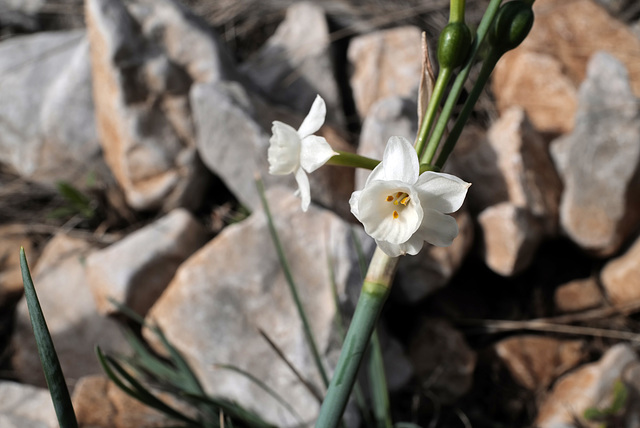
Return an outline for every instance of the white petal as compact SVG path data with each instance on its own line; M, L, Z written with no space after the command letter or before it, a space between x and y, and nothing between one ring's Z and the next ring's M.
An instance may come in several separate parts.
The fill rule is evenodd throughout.
M300 167L295 173L295 179L299 187L298 191L301 198L301 207L303 212L307 211L310 204L310 187L308 178L305 172Z
M410 142L405 137L392 136L388 141L385 150L382 163L386 180L398 180L410 184L416 183L419 175L419 163L416 151Z
M416 195L411 199L406 207L401 204L397 205L387 201L387 197L398 192L406 192L411 195L413 190L400 181L374 181L364 188L359 198L358 209L359 219L364 226L366 232L376 240L385 241L396 244L407 241L419 227L422 222L423 212ZM398 216L394 218L394 211L399 212Z
M422 248L424 244L424 240L414 235L410 240L404 243L400 244L392 244L388 242L384 241L375 241L381 250L391 257L395 257L403 255L416 255Z
M308 114L305 118L297 131L301 138L304 138L318 131L324 122L326 114L326 106L324 101L318 94Z
M379 180L383 180L385 179L384 174L384 167L382 162L380 162L372 171L367 178L366 183L365 181L365 186L366 188L371 181Z
M300 158L300 165L306 172L311 173L323 165L333 156L338 154L331 147L325 138L313 135L311 135L302 139L301 143Z
M299 167L301 141L296 130L290 126L281 122L273 121L272 130L273 135L270 139L270 146L268 151L269 173L276 175L283 175L292 173Z
M376 243L384 253L391 257L397 257L405 254L400 244L392 244L388 242L384 241L380 241L376 240Z
M422 223L416 235L428 242L436 246L446 247L450 245L458 234L458 227L456 221L453 217L443 214L435 210L426 208L424 211L424 215Z
M351 196L349 201L351 212L358 220L360 220L358 207L359 199L361 195L362 191L354 191Z
M463 203L467 193L470 184L453 175L428 171L420 175L415 186L419 191L421 202L425 207L433 209L443 213L449 213L457 211Z

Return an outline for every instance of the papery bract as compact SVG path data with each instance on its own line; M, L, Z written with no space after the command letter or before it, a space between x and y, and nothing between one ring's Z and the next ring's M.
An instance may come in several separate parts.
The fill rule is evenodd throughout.
M353 193L350 199L351 211L364 226L366 232L375 239L378 246L388 255L394 257L406 254L415 255L421 250L425 241L437 246L449 246L458 233L457 223L453 217L446 215L460 209L470 184L453 175L428 171L420 174L417 153L409 141L402 137L390 137L381 162L372 172L368 178L363 189Z
M274 175L282 175L293 174L299 188L297 193L300 193L302 210L307 212L310 202L310 188L307 173L311 173L323 165L333 156L338 154L331 147L324 138L312 134L319 130L324 122L326 114L326 106L324 101L318 94L309 112L297 131L289 125L274 120L272 127L272 135L268 152L269 172Z

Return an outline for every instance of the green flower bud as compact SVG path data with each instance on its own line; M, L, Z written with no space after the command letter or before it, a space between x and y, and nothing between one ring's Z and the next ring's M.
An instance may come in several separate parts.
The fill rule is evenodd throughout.
M472 40L471 32L466 24L462 22L452 22L445 26L440 35L438 44L437 57L441 68L446 68L453 69L463 64L469 53Z
M516 0L503 4L494 19L493 25L488 34L490 44L504 53L516 47L525 39L533 25L534 19L534 15L530 4L524 1Z

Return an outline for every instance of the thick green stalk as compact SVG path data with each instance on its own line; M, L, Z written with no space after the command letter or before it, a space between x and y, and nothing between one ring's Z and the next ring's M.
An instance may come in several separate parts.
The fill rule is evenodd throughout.
M351 167L368 169L373 170L380 162L380 161L353 153L341 151L336 151L339 155L334 156L328 160L327 164L329 165L346 166Z
M450 5L450 13L449 22L464 22L465 10L465 6L466 0L451 0Z
M366 349L380 313L389 293L397 265L398 259L388 256L377 247L366 276L350 327L344 342L342 351L318 417L315 428L333 428L338 426L347 403Z

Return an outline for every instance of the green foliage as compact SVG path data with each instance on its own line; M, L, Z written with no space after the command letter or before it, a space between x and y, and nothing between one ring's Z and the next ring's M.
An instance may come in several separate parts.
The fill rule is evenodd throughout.
M61 218L79 216L87 220L93 220L96 216L96 204L94 200L68 182L64 181L59 181L56 185L59 194L64 198L66 205L65 205L54 210L49 215L54 218Z
M20 263L27 305L39 355L48 387L51 395L57 417L61 428L77 428L78 426L71 400L58 359L57 354L42 311L31 276L24 249L20 248Z
M627 403L628 393L628 389L622 381L618 379L614 384L612 394L613 396L611 404L606 408L600 409L593 407L588 408L584 411L583 416L586 420L596 422L602 422L600 427L605 428L614 426L618 426L617 422L624 412Z

